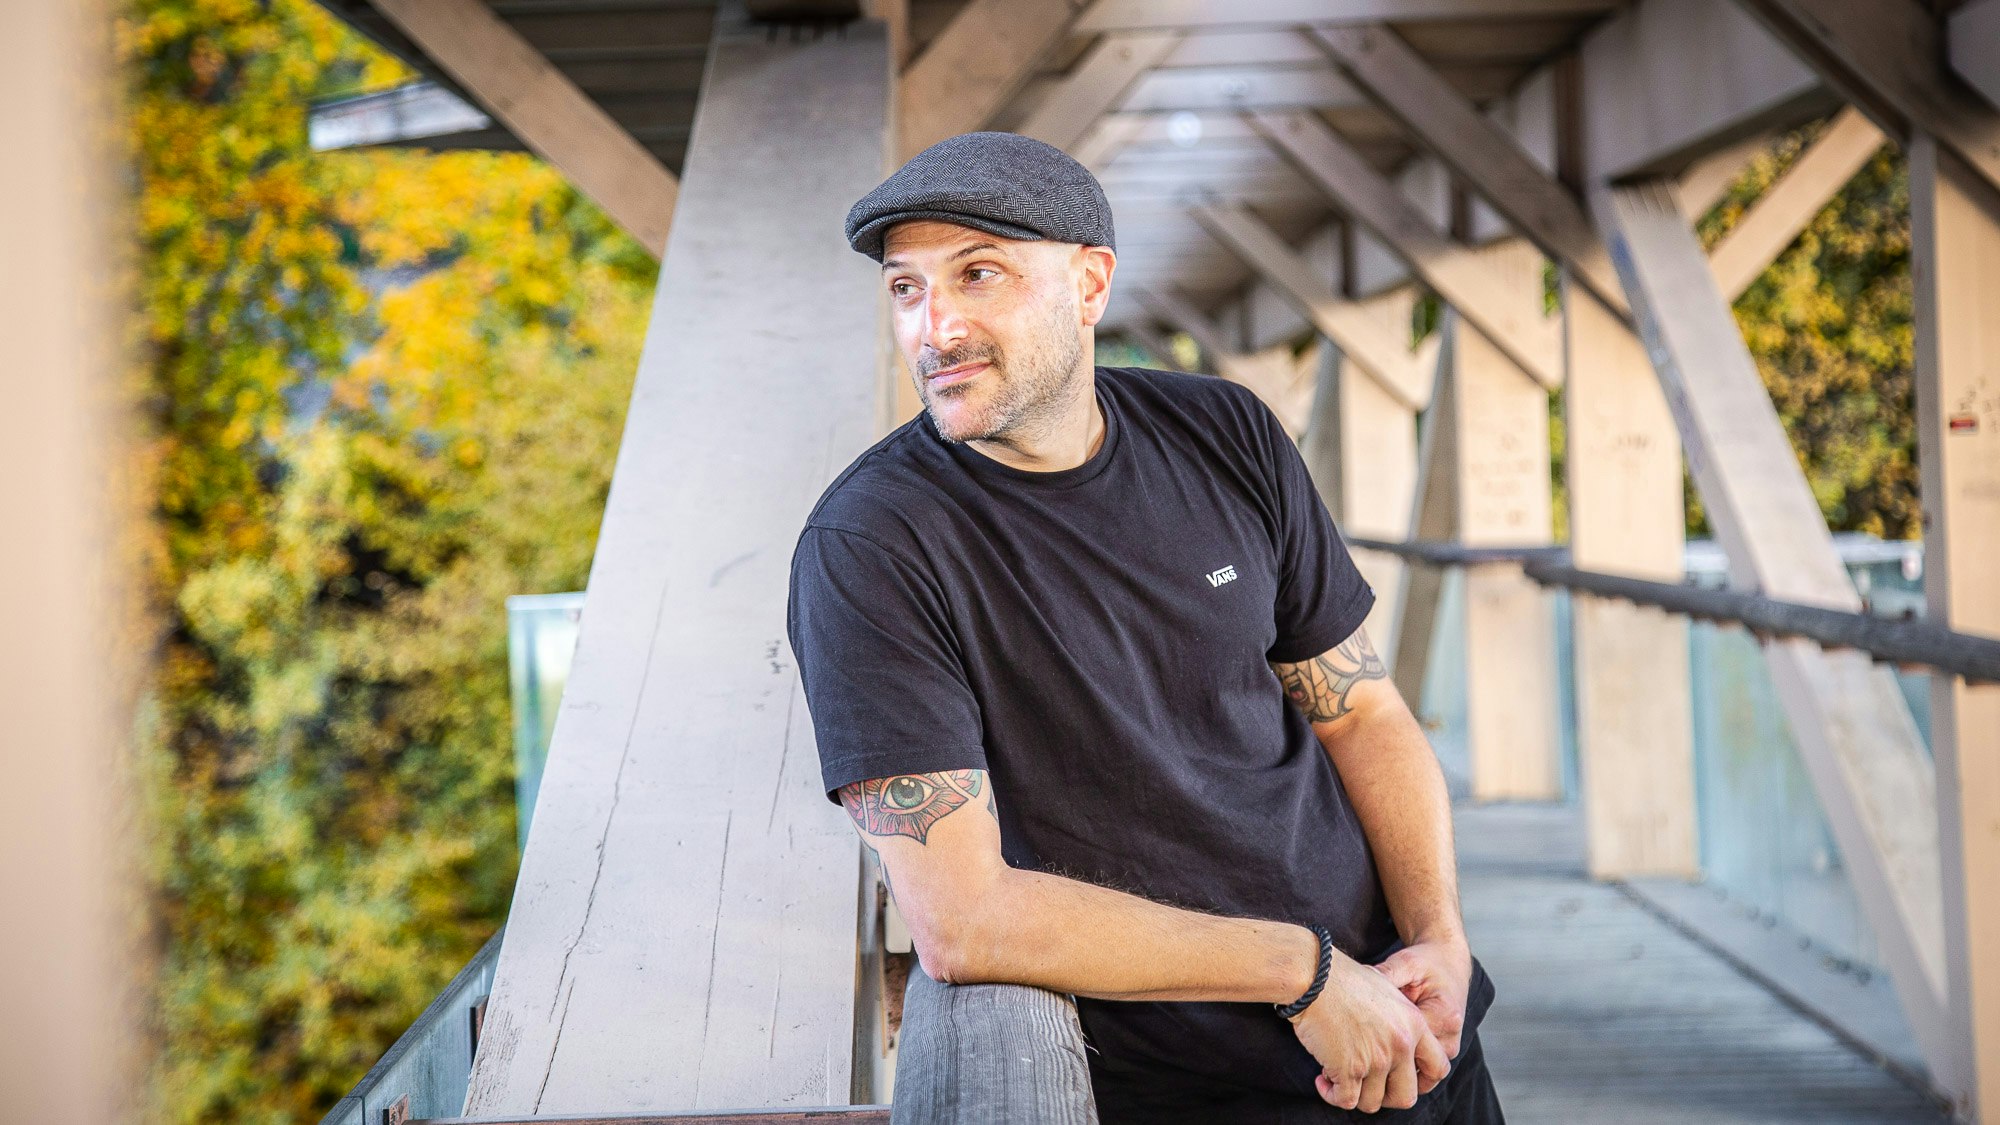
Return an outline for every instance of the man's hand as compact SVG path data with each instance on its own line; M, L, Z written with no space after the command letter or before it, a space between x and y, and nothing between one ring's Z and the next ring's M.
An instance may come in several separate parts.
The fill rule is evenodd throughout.
M1402 948L1374 968L1391 982L1423 1015L1428 1026L1449 1057L1455 1059L1459 1054L1472 972L1471 954L1465 940L1420 941Z
M1408 1108L1445 1077L1450 1060L1422 1014L1380 971L1337 954L1327 983L1318 998L1292 1021L1298 1038L1324 1069L1316 1084L1321 1097L1331 1105L1373 1113L1383 1107Z

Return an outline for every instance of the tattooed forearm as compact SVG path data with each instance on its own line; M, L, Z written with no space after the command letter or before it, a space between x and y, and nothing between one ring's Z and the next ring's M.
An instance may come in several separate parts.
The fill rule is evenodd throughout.
M1288 698L1313 722L1328 722L1338 719L1353 710L1348 698L1355 686L1363 680L1386 678L1386 669L1363 631L1357 628L1353 635L1332 650L1302 662L1273 665Z
M923 843L931 826L947 814L979 796L983 787L983 771L967 769L873 779L844 786L839 791L841 802L863 832L873 836L906 836Z

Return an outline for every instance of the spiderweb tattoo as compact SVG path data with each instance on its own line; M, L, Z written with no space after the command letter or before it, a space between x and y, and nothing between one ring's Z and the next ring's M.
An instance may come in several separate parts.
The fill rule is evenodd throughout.
M932 824L980 795L983 784L980 770L962 769L925 774L903 775L864 781L842 787L839 793L842 803L863 832L873 836L905 836L923 843Z
M1337 719L1353 710L1347 699L1355 686L1364 680L1386 678L1386 667L1373 649L1364 632L1357 629L1354 634L1331 651L1301 662L1273 665L1287 696L1312 722L1329 722Z

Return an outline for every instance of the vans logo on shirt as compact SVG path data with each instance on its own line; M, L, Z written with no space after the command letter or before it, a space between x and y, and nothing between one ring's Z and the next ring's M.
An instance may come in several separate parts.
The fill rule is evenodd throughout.
M1218 569L1205 575L1211 587L1216 587L1236 580L1238 576L1234 566L1230 565Z

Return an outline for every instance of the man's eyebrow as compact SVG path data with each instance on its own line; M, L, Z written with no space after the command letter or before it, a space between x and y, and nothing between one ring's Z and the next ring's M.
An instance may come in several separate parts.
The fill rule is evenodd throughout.
M955 253L948 261L955 261L965 257L985 251L996 252L1003 252L1003 248L992 241L982 241L966 247ZM884 272L893 269L908 268L907 262L899 258L884 258L881 268Z

